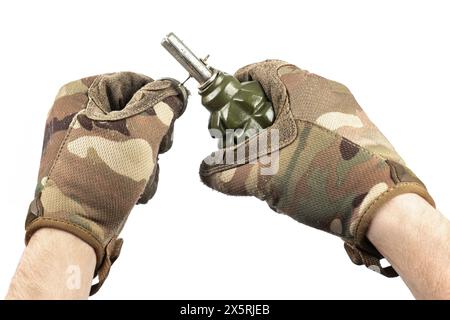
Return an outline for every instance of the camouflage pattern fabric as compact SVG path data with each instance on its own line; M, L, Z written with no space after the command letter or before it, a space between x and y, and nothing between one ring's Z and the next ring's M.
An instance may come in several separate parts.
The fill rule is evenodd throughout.
M280 213L286 214L298 221L341 237L345 242L345 249L354 263L366 266L387 276L397 276L392 267L383 268L380 263L381 255L366 238L367 229L374 214L381 205L400 193L417 193L433 205L433 201L422 182L408 168L393 147L366 115L348 89L343 85L300 69L293 65L280 61L267 61L243 67L235 76L241 81L258 80L275 107L276 121L266 131L278 131L279 143L275 146L269 142L265 153L247 154L244 163L211 163L205 159L200 168L200 175L203 182L210 187L226 194L235 195L255 196L267 202L271 208ZM273 175L260 174L265 166L264 157L278 151L279 167ZM224 159L230 153L236 153L239 148L249 149L247 145L259 136L255 136L235 147L224 150Z
M93 286L91 295L98 290L107 276L111 266L120 253L122 239L117 238L124 225L131 210L136 203L146 203L153 195L156 190L158 178L158 154L170 149L174 120L183 113L186 101L179 96L180 87L173 81L153 81L150 77L128 72L123 72L86 78L67 84L61 88L49 113L45 129L43 148L35 197L30 206L26 221L26 243L36 230L44 227L57 228L74 234L89 244L94 248L97 258L96 274L99 278L99 283Z

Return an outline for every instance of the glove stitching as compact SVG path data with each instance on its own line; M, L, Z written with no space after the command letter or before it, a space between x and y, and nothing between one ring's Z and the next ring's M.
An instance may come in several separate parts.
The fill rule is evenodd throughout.
M376 154L362 146L337 133L336 132L324 127L319 125L314 122L308 120L302 119L296 119L297 121L305 123L308 123L321 130L327 133L331 134L336 138L340 138L344 139L353 146L354 146L371 156L376 158L384 162L384 161L388 160L380 155Z
M61 153L62 153L68 139L77 119L78 115L82 113L85 109L84 108L76 114L72 120L72 121L61 144L57 154L55 158L52 163L52 165L47 175L48 179L50 179L50 176L53 171L53 170L56 165L56 164L60 157Z
M66 221L48 217L47 217L42 216L30 223L29 228L34 224L35 224L40 221L43 220L61 223L72 226L76 228L81 230L91 236L103 246L102 242L93 234L87 229L83 227Z
M66 143L72 129L73 129L74 125L77 120L78 115L85 111L90 99L88 93L91 89L95 82L96 84L101 76L97 76L87 90L85 94L89 98L87 102L83 104L83 106L81 110L77 113L75 115L72 120L64 138L62 142L55 158L53 161L51 166L48 172L47 177L50 178L50 174L51 174L55 166L57 161L59 158L63 148Z

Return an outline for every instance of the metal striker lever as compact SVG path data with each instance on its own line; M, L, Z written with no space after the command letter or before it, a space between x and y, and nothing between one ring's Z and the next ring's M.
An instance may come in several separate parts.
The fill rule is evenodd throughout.
M187 47L184 44L174 33L169 33L163 40L161 44L188 72L195 79L201 84L207 81L213 76L213 72L209 68L202 60L198 59L192 51Z
M163 40L161 44L189 73L189 75L197 80L199 84L199 93L202 97L202 103L211 113L209 124L209 129L215 129L220 131L222 135L223 141L229 145L238 142L242 136L247 138L252 134L271 125L274 120L275 114L271 103L267 98L260 84L255 81L239 82L235 77L210 67L205 63L205 59L199 59L174 33L169 33ZM211 131L211 134L216 134Z

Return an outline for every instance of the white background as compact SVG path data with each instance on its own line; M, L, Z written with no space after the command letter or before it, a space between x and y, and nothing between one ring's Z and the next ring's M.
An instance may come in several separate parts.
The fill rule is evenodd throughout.
M161 38L170 31L177 33L198 55L211 54L210 64L231 73L245 64L269 58L279 58L347 85L372 119L391 141L417 175L427 184L441 211L450 213L448 160L450 101L448 82L450 72L449 19L450 8L447 1L308 1L141 1L40 1L1 1L0 8L1 167L0 202L1 213L0 232L0 293L5 293L23 249L24 218L35 187L46 114L59 87L66 82L90 75L108 72L129 70L147 74L155 78L167 76L183 79L186 73L160 45ZM401 279L387 279L350 262L339 239L295 222L289 218L272 212L264 203L256 199L229 197L209 189L200 182L197 171L200 163L216 146L207 131L208 112L200 105L198 96L194 93L185 114L177 123L173 149L160 157L161 172L158 192L148 205L135 208L122 235L125 241L122 253L103 288L94 298L215 299L381 298L386 299L413 298ZM191 80L187 85L195 93L196 83Z

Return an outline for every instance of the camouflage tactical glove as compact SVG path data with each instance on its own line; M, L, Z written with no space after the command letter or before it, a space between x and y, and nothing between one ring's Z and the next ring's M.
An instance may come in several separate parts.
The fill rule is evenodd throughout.
M366 115L350 92L344 85L318 76L281 61L267 61L243 67L235 76L241 81L255 80L261 83L269 99L273 102L277 119L271 127L234 148L222 150L222 156L207 157L200 167L201 180L212 188L230 195L251 195L265 201L277 212L286 214L300 222L339 236L345 241L345 249L354 263L366 266L387 276L397 276L392 267L383 268L380 264L381 255L366 238L368 227L378 208L396 195L404 193L417 193L433 205L433 201L422 182L409 170L391 145ZM279 158L278 169L264 172L270 164L267 160L270 155L274 159ZM267 140L267 148L251 148L252 143L261 137ZM240 162L216 164L218 159L239 159L239 151L246 156ZM269 132L278 134L279 139L275 140Z
M49 113L45 131L41 163L35 197L30 206L26 221L26 244L36 230L46 227L60 229L76 235L94 248L97 258L96 273L100 282L92 287L91 295L98 290L107 276L112 263L116 260L120 252L122 240L117 238L131 210L136 203L146 203L153 195L156 190L158 179L158 154L167 151L171 146L171 140L174 121L184 112L187 96L184 87L178 86L175 80L154 81L146 76L127 72L123 72L86 78L67 84L61 88Z

